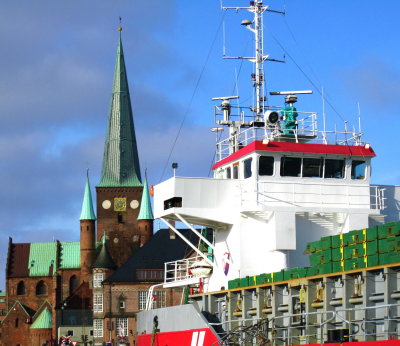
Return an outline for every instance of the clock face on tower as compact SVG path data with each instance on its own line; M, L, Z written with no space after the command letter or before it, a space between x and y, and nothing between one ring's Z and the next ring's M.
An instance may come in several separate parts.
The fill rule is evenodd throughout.
M120 198L114 198L114 211L126 211L126 197Z
M109 209L111 206L111 201L108 200L104 200L102 203L102 207L105 209Z

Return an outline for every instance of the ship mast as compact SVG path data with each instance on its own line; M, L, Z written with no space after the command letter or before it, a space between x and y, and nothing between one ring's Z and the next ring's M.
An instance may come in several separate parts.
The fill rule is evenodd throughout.
M264 108L264 102L266 101L265 90L264 63L267 59L271 61L284 62L276 59L269 59L269 55L264 55L263 42L263 15L265 11L283 14L285 13L269 9L269 6L264 6L262 1L250 1L250 7L222 7L223 10L228 10L232 9L236 11L241 10L246 10L254 14L254 17L253 21L247 20L243 20L241 24L244 26L254 34L255 47L254 48L254 56L250 57L243 57L239 56L235 57L223 57L226 59L244 59L253 63L255 68L255 73L252 73L252 81L254 82L253 86L255 90L255 104L252 110L255 115L256 121L258 122L263 120Z

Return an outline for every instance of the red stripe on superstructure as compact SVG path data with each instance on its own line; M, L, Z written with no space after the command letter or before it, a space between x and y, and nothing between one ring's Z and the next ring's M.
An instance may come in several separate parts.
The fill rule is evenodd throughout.
M254 141L236 152L217 163L213 165L213 170L221 166L239 159L240 158L255 151L280 152L300 153L311 154L322 154L352 156L360 156L375 157L376 155L371 146L368 149L363 146L336 145L305 143L281 142L270 142L267 144L262 144L262 141Z
M192 345L193 335L196 331L199 336L201 332L205 332L204 341L201 343L198 336L195 345L198 346L208 346L213 344L219 340L215 335L212 330L208 328L198 329L188 330L169 332L160 332L154 334L153 344L151 343L153 335L151 334L146 334L138 335L136 339L137 343L135 344L138 346L175 346Z

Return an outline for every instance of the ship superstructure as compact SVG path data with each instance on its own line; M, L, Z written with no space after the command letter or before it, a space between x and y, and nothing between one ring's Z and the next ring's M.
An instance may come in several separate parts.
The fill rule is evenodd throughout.
M254 55L249 57L225 57L232 59L245 59L253 64L252 82L254 104L247 106L237 106L234 101L239 95L215 97L214 115L216 127L212 129L217 135L216 155L212 178L174 177L155 186L154 215L160 219L179 236L183 237L175 226L175 221L181 222L199 236L200 247L192 246L194 257L166 264L165 287L190 286L192 295L192 314L208 319L208 326L220 339L219 343L255 344L259 333L278 344L307 344L326 341L328 329L352 329L350 321L367 316L381 321L385 313L398 316L397 291L400 287L397 267L387 268L387 264L368 271L360 270L369 266L350 268L359 270L353 273L332 275L333 269L306 273L310 258L304 252L310 242L344 235L353 230L376 229L385 222L398 221L398 187L389 197L385 195L385 187L370 185L371 161L375 154L370 144L363 141L361 130L350 129L345 122L343 131L327 131L323 120L323 130L319 129L318 113L299 110L295 105L310 94L311 90L294 90L265 93L264 61L276 61L263 52L263 13L275 11L261 1L251 1L248 7L222 7L223 10L245 10L252 14L252 20L244 20L241 24L254 35ZM171 331L193 331L192 345L202 345L199 338L204 326L201 322L196 330L188 321L186 327L171 326ZM293 267L304 268L302 275L274 277L262 282L256 278L269 273L279 273ZM379 340L388 340L390 332L397 332L397 317L378 324L387 332L379 334ZM363 340L376 340L378 323L371 328L364 323L364 331L355 333ZM139 315L138 330L145 329L146 321L164 313L154 310ZM248 283L234 286L233 281L242 279ZM373 310L376 302L383 302L381 310ZM235 338L228 339L236 331ZM341 266L340 272L348 270ZM157 322L156 331L161 322Z

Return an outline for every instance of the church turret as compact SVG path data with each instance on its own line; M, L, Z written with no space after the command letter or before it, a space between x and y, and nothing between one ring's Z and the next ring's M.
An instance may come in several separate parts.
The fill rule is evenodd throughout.
M154 218L152 210L148 185L147 178L146 174L144 183L141 203L140 210L138 217L138 223L140 232L143 236L140 242L142 245L149 240L149 239L153 234L153 222Z
M112 92L112 96L109 114L107 135L105 141L101 180L96 188L97 194L97 241L100 241L106 231L110 240L108 249L113 260L119 268L130 256L133 248L138 246L141 238L137 220L143 188L141 178L138 154L129 89L122 45L121 27L120 31Z
M91 274L91 267L93 263L95 254L95 223L96 217L94 212L91 193L89 179L88 175L87 173L85 189L80 220L80 259L81 277L81 281L89 282Z

